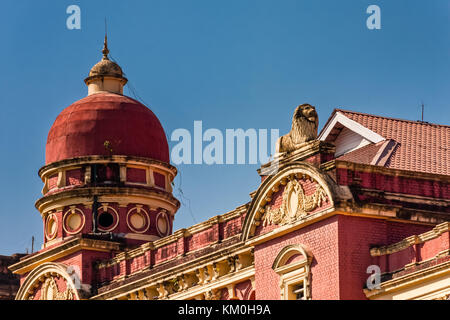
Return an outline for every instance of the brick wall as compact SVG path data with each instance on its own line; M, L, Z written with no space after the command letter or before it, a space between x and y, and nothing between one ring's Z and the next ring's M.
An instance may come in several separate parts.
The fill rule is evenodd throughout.
M422 233L431 229L433 227L421 225L417 225L409 223L391 222L383 220L348 216L339 216L338 224L339 228L339 253L340 295L341 299L367 299L362 291L369 274L366 272L369 265L379 265L383 273L385 265L382 260L371 257L370 252L371 248L390 244L409 236Z
M146 251L145 253L131 259L120 261L120 268L116 265L100 268L97 277L98 281L102 283L106 283L119 276L128 275L141 270L150 266L155 267L170 260L177 259L182 259L186 253L205 248L212 244L234 236L241 232L241 227L244 216L242 215L223 222L214 223L208 228L184 237L183 236L155 249Z
M311 290L312 298L317 300L328 299L340 299L339 284L339 273L338 266L339 262L338 251L338 217L334 216L283 236L255 246L254 257L255 255L255 277L256 299L280 299L280 294L279 277L272 268L272 265L279 252L286 246L294 244L300 244L310 249L314 256L311 266Z
M441 253L450 248L450 239L449 230L437 237L418 244L411 245L399 251L394 252L390 254L379 257L376 258L383 262L382 272L392 272L403 271L404 274L408 270L404 270L406 265L413 263L418 263L435 258L434 260L437 260L436 256Z
M293 244L301 244L310 249L314 257L311 267L311 290L312 298L317 300L328 299L366 299L362 290L369 275L366 271L368 266L381 263L370 256L371 247L390 244L408 236L425 232L433 227L408 223L392 222L376 219L337 215L270 241L255 246L255 273L256 299L280 299L279 277L272 269L273 262L278 254L285 246ZM382 271L386 264L381 264Z

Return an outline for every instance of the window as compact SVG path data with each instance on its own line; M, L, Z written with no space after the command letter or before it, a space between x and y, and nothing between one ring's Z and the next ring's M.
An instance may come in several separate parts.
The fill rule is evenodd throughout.
M305 300L310 299L311 296L309 288L310 283L310 266L312 259L312 254L300 245L290 245L281 250L274 262L272 267L276 273L280 276L280 290L281 288L280 296L282 300Z
M102 228L107 229L114 223L114 218L112 214L108 212L104 212L100 214L98 220L99 220L99 224Z
M91 174L92 178L91 182L94 184L112 184L120 182L120 169L118 164L114 163L110 163L108 164L95 164L91 165Z
M305 282L306 281L302 280L297 284L293 285L292 284L289 288L290 295L289 300L305 300Z

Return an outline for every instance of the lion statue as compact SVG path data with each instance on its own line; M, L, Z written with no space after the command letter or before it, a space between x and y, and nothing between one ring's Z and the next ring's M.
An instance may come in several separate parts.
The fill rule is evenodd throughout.
M306 142L313 140L317 138L318 126L318 116L314 106L312 106L309 104L302 104L296 108L293 116L292 125L291 131L287 134L280 137L277 141L276 148L276 152L279 153L290 152L297 149L300 145Z

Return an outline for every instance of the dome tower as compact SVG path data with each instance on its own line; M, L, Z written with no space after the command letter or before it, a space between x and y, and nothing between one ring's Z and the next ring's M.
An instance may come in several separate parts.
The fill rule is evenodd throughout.
M154 113L140 102L123 95L123 87L127 82L119 65L108 58L107 39L105 35L103 58L91 69L85 82L88 87L88 96L72 104L59 114L49 132L46 147L46 164L38 172L44 184L43 195L36 203L36 208L40 211L44 224L44 248L76 235L91 234L108 234L132 244L155 240L171 234L174 216L179 206L179 201L173 197L171 184L178 171L170 164L168 143L163 128Z

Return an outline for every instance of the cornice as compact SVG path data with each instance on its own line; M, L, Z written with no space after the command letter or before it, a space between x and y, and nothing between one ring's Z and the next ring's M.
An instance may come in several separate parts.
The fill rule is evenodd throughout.
M173 234L157 240L143 244L137 248L128 251L124 254L120 256L119 255L108 261L104 261L98 265L104 267L114 265L125 259L133 258L141 255L148 251L154 250L178 241L183 238L196 234L213 227L215 225L232 220L241 216L246 212L245 205L239 207L234 210L224 214L213 217L203 222L190 227L177 230ZM204 249L202 248L186 252L186 256L195 252ZM222 239L222 241L226 241L227 239ZM237 237L241 237L238 233Z
M335 145L331 143L323 141L317 140L313 140L305 143L294 151L288 153L284 153L276 155L273 160L263 165L257 170L258 174L263 175L270 175L277 171L280 167L292 162L305 160L310 157L320 153L331 154L335 154Z
M119 242L101 240L77 237L66 241L59 245L38 253L23 258L18 262L8 267L14 274L23 274L31 270L37 266L45 262L50 262L64 257L75 252L83 250L97 251L104 252L119 251L121 246Z
M91 201L94 195L101 197L104 196L125 197L123 196L134 197L132 196L153 199L153 198L166 203L174 209L179 209L180 203L170 192L152 187L132 187L128 186L106 187L98 187L83 187L66 190L50 195L44 196L36 201L35 206L42 214L44 211L48 211L50 206L57 206L62 207L59 203L68 200L70 204L87 203Z
M381 166L372 165L346 161L335 159L337 160L333 160L337 169L347 169L353 171L359 171L377 174L415 179L430 180L446 183L450 183L450 175L445 175L435 174L417 171L412 171L392 168L388 168Z
M371 256L373 257L392 254L393 253L401 251L416 244L420 244L433 239L437 238L446 232L450 232L450 222L446 222L438 225L429 231L419 235L415 235L408 237L401 241L390 245L374 248L373 247L370 251Z
M398 291L404 288L423 283L431 279L450 274L450 261L449 261L421 270L390 280L384 282L380 285L380 289L372 290L364 289L365 296L371 299L375 299L380 296L387 295Z
M149 158L131 156L117 155L112 155L110 156L89 156L77 157L63 160L51 163L44 166L40 168L38 172L39 178L47 174L51 171L65 167L79 166L85 164L104 163L108 163L113 162L118 164L145 165L149 165L157 167L164 171L170 171L175 177L177 171L176 167L164 162L157 160Z

